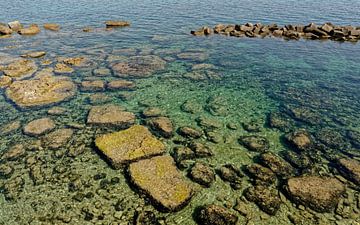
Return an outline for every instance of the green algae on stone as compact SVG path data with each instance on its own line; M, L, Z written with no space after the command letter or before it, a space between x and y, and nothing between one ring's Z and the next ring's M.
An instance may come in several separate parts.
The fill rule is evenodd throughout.
M139 125L135 125L126 130L103 135L95 139L95 143L98 148L109 160L112 166L117 169L121 168L124 164L135 161L152 156L163 154L165 151L165 145L160 141L154 137L146 127Z
M190 185L176 168L174 160L171 156L158 156L130 164L129 169L131 180L135 185L152 198L155 203L161 210L168 211L178 211L188 203L192 196L192 189Z

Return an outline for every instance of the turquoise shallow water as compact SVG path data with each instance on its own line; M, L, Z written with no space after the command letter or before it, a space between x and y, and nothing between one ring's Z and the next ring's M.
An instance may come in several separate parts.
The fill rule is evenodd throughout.
M1 160L1 165L10 166L14 170L9 178L1 174L0 224L132 224L141 212L152 211L161 224L195 224L197 208L212 203L226 207L239 218L238 224L360 224L360 196L358 186L339 175L333 160L338 157L348 157L360 160L360 92L360 43L344 43L329 41L288 41L273 38L255 39L218 36L196 37L189 35L189 31L204 25L213 26L218 23L232 24L249 22L274 23L281 25L331 22L335 24L360 26L360 2L355 0L347 1L247 1L191 1L93 1L83 0L75 1L13 1L1 0L0 22L19 20L24 24L52 22L61 24L60 32L43 31L36 36L24 37L18 35L0 40L0 57L14 58L28 51L47 51L44 58L34 60L40 69L54 67L59 57L83 56L92 62L87 66L76 68L72 75L66 75L78 84L85 80L111 81L117 78L113 73L103 76L93 76L93 70L97 68L111 68L112 63L141 55L156 55L166 60L165 68L154 73L149 78L127 79L135 82L137 89L130 91L109 91L95 92L78 90L72 99L57 104L67 111L60 115L49 115L50 106L32 110L19 110L5 95L5 89L0 89L0 125L2 129L11 122L20 122L21 126L9 134L1 135L0 152L5 153L18 143L24 145L27 152L14 160ZM94 145L95 136L119 129L94 127L86 124L89 109L94 105L102 105L106 103L120 105L136 115L136 124L144 123L143 110L152 107L160 108L173 123L175 129L185 126L191 126L207 132L199 141L210 146L215 153L214 157L195 159L218 171L224 164L232 163L243 172L241 189L235 190L218 175L209 189L192 182L188 175L189 166L180 173L195 186L195 194L189 204L180 211L171 213L160 212L146 195L139 194L138 190L130 185L125 171L113 169L98 153ZM240 137L249 135L265 137L269 142L269 150L290 162L297 172L291 176L308 175L337 177L347 188L336 208L327 213L319 213L309 208L294 203L284 192L285 179L281 178L270 187L282 201L276 215L270 216L244 197L245 190L255 185L253 179L245 171L244 167L258 161L259 152L250 151L239 142ZM37 141L43 138L25 136L21 129L30 121L48 116L55 121L57 128L69 127L75 131L70 140L58 149L54 150L45 145L39 147ZM297 154L298 158L304 157L311 162L302 169L289 156L297 151L286 143L285 136L290 132L301 128L307 130L318 145L309 152ZM131 27L104 32L104 21L110 19L131 20ZM184 138L175 132L175 136L169 139L159 137L166 145L167 154L173 153L173 147L184 144ZM208 75L197 80L188 76L193 66L202 63L210 64L215 68L199 70L201 75ZM221 125L212 132L198 122L201 117L209 118ZM284 127L271 126L269 120L275 114L288 124ZM195 52L204 58L183 59L179 53ZM244 125L255 123L260 127L260 132L250 132ZM95 32L83 33L82 27L93 27ZM238 201L245 206L246 210L235 210ZM114 177L120 181L110 185L103 185ZM43 59L51 60L51 65L41 65ZM93 179L100 174L105 174L106 178Z

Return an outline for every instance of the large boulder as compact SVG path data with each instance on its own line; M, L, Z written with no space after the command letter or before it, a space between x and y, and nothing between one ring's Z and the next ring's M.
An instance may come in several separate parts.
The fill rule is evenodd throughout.
M345 158L339 158L336 163L338 171L342 174L341 175L358 185L360 185L360 163L359 161L355 159Z
M192 196L192 189L189 183L185 181L181 173L177 169L174 161L171 156L158 156L150 159L143 160L130 164L129 168L129 172L132 183L149 196L150 196L154 203L160 207L160 209L168 211L175 211L180 209L188 203Z
M159 70L163 70L165 68L166 62L158 56L152 55L148 55L146 56L136 56L130 57L127 61L123 62L119 62L112 65L112 69L117 76L126 78L127 77L139 78L148 77L152 75L155 72Z
M13 82L6 90L6 96L10 99L19 107L24 109L25 108L36 107L54 104L71 98L75 94L77 89L75 84L68 78L62 77L44 76L38 79L17 81Z
M237 223L238 219L237 215L229 210L223 207L212 204L204 207L203 206L199 213L197 220L198 219L199 224L204 225L234 225Z
M49 118L40 118L42 119L37 119L32 121L25 126L23 130L24 134L31 136L38 136L49 132L55 128L55 124L53 120Z
M301 204L314 210L318 212L331 212L339 202L341 195L345 192L345 188L343 184L338 180L334 178L314 176L304 176L302 177L297 177L291 178L287 181L286 190L291 200L298 204Z
M35 62L25 59L21 59L23 60L17 60L11 63L4 67L3 71L4 75L8 76L14 79L21 79L26 78L31 76L36 72L38 67L36 66Z
M39 29L38 25L35 24L31 24L29 27L20 29L18 32L20 35L35 35L39 33L40 31L40 27Z
M95 143L99 150L107 157L114 168L121 168L124 164L152 156L163 154L165 151L165 147L163 143L154 137L151 133L146 127L139 125L135 125L126 130L108 134L96 138Z
M91 125L106 126L111 126L121 128L127 128L135 123L135 116L133 113L124 111L125 110L121 107L116 105L110 104L106 104L108 105L94 106L92 107L89 112L87 120L87 123Z

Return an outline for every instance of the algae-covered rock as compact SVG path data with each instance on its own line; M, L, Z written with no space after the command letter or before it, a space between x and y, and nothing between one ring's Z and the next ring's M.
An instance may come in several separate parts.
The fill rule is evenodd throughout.
M242 136L244 137L240 137L239 142L251 151L260 152L262 153L267 151L268 150L270 145L268 140L264 137L258 136Z
M6 135L16 131L17 130L21 127L21 122L18 120L14 121L12 121L8 123L1 126L0 129L0 135Z
M67 144L67 143L71 138L73 134L74 133L72 129L69 129L66 128L62 129L56 130L48 134L43 138L43 142L44 146L48 147L52 149L56 149L61 147Z
M133 113L124 111L125 110L121 107L116 105L110 104L106 104L108 105L94 106L90 109L89 115L88 113L87 123L91 125L106 126L112 126L120 128L127 128L135 123L135 116Z
M340 181L334 178L314 176L305 176L301 177L297 177L291 178L287 181L286 190L291 200L299 204L302 204L318 212L329 212L335 208L339 201L341 196L345 191L345 187Z
M17 81L13 82L6 90L6 96L14 102L18 107L23 108L28 108L35 107L44 106L60 102L66 100L70 98L75 94L77 89L75 84L68 78L62 77L49 76L45 76L38 79Z
M207 165L203 163L197 162L191 169L190 174L189 174L192 180L206 187L210 187L211 185L215 180L215 173L213 169Z
M135 83L131 81L123 80L112 80L114 81L110 81L107 85L107 89L112 90L131 90L135 88Z
M228 209L225 208L220 206L211 204L203 207L201 209L197 219L198 219L199 224L204 225L234 225L237 223L238 219L237 215Z
M159 133L162 136L166 138L171 138L169 137L173 136L173 125L170 119L166 117L156 117L148 120L148 124L154 131Z
M97 138L96 139L95 143L98 148L109 160L114 168L119 168L123 165L130 162L145 158L152 156L161 154L165 152L165 147L163 143L154 137L146 127L139 125L135 125L126 130L108 134L106 134Z
M310 135L306 130L301 129L296 131L295 131L287 135L286 134L286 138L289 143L290 144L296 148L296 150L305 150L310 147L312 143L312 139Z
M38 58L42 57L46 55L46 52L44 51L37 51L35 52L29 52L25 54L21 55L21 57L26 58Z
M46 133L49 132L55 128L55 124L53 120L49 118L43 118L35 120L34 120L29 123L25 126L23 130L24 134L31 136L38 136Z
M180 209L188 203L192 196L192 189L189 183L185 181L183 177L176 167L173 158L170 156L159 156L144 160L130 164L129 169L131 180L137 187L150 196L154 203L160 207L160 209L168 211L176 211Z
M360 163L359 161L355 159L345 158L340 158L342 159L338 159L336 163L338 170L344 177L358 185L360 185Z
M271 188L259 185L256 185L258 186L248 188L245 192L245 196L249 201L253 202L263 211L270 215L275 215L278 210L279 210L281 203L281 201L276 189Z
M81 90L84 91L103 91L105 89L105 85L104 81L100 80L93 80L89 81L82 81L81 84Z
M3 70L4 75L8 76L15 79L21 79L26 78L31 76L36 72L38 67L36 65L33 61L25 59L21 59L23 60L17 60L13 62L6 66L5 67Z

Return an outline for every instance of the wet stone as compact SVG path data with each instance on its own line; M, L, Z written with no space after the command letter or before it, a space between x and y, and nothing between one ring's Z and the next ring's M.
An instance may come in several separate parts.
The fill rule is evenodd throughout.
M21 126L21 122L18 120L14 121L13 121L9 123L5 124L4 125L0 127L0 135L7 135L18 130Z
M12 82L13 79L11 77L7 76L0 76L0 88L5 88L9 86ZM0 71L1 73L1 68Z
M301 130L303 129L292 132L285 137L289 144L294 147L296 148L296 150L302 151L308 149L312 144L312 139L309 133L305 130Z
M192 180L206 187L210 187L213 182L214 182L215 178L215 173L213 169L207 165L203 163L197 162L191 169L190 174L189 174Z
M26 154L26 151L24 145L20 144L17 144L11 147L1 156L1 160L16 160L22 157Z
M147 123L151 128L153 130L158 133L162 136L166 138L169 138L173 136L173 125L170 119L166 117L156 117L148 120Z
M164 114L162 110L159 108L154 107L151 107L147 108L142 111L142 115L146 118L153 117L158 117L163 115Z
M249 165L246 168L246 169L250 176L254 179L256 184L269 185L273 184L277 181L276 176L274 172L268 168L256 163Z
M121 168L124 164L141 159L151 157L151 156L163 154L165 150L164 144L155 138L146 127L139 125L135 125L126 130L108 134L96 138L95 144L101 152L103 154L107 157L114 168Z
M76 94L76 86L70 79L62 77L46 76L38 79L28 80L16 81L9 86L6 91L6 96L14 102L18 107L26 109L27 108L45 106L67 100Z
M52 31L58 31L60 30L60 26L59 24L51 23L46 23L43 25L44 29Z
M178 146L174 148L173 153L173 157L178 165L179 167L179 165L183 160L187 160L195 158L195 154L190 148L183 146Z
M260 209L270 215L275 215L279 209L281 204L281 200L277 191L278 190L269 187L258 185L257 186L248 188L249 189L245 190L245 195L246 199L250 201L255 203Z
M241 144L248 149L248 150L262 153L267 151L268 150L270 146L269 142L265 137L255 136L243 136L242 138L241 136L239 140L240 144Z
M298 204L301 204L314 210L318 212L329 212L333 210L338 203L342 194L345 192L345 187L341 182L334 178L314 176L305 176L303 177L297 177L291 178L287 181L286 190L291 200Z
M207 98L207 102L206 109L207 111L214 116L225 116L228 114L227 101L227 100L220 96L212 97L214 96Z
M6 179L10 178L14 171L14 168L12 166L5 164L1 164L0 167L0 179Z
M200 138L203 134L203 132L202 131L192 127L180 127L177 131L179 134L187 138L192 138L196 139Z
M98 106L93 106L90 110L87 120L87 124L91 125L102 126L111 126L121 128L126 128L134 124L135 122L135 116L133 113L124 111L122 107L116 105L110 104L106 105Z
M231 164L227 164L222 166L216 171L221 178L223 180L230 183L231 187L234 189L240 189L241 187L242 181L241 181L243 176L244 176L241 172L235 165Z
M177 211L186 205L190 200L192 196L192 189L188 183L184 179L180 172L177 169L171 156L158 156L150 159L143 160L130 164L129 171L132 183L149 196L160 209L168 211Z
M213 151L208 146L198 142L193 141L195 142L191 142L188 147L195 153L196 157L202 158L203 157L210 157L214 155Z
M23 129L24 134L31 136L38 136L42 135L51 131L55 128L55 124L53 120L49 118L42 118L40 119L34 120L27 124Z
M35 35L39 33L40 33L40 27L39 29L38 25L34 24L29 25L31 26L24 28L22 28L17 32L21 35Z
M92 81L82 81L81 84L81 90L84 91L104 91L105 89L105 85L104 81L100 80L96 80Z
M197 220L198 220L199 224L204 225L234 225L237 223L238 219L237 215L228 209L225 208L217 205L211 205L203 206L199 213Z
M355 159L345 158L341 158L336 161L337 168L341 175L358 185L360 185L360 163L359 161Z
M268 153L264 153L260 155L260 163L271 169L274 173L282 178L286 178L290 176L295 173L294 169L289 163L279 156L273 153L269 152Z
M125 80L112 80L114 81L110 81L107 85L107 89L110 90L132 90L136 87L134 82Z
M52 149L57 149L61 147L66 146L69 141L72 137L74 133L72 129L58 129L60 130L56 130L46 135L43 139L43 146Z

